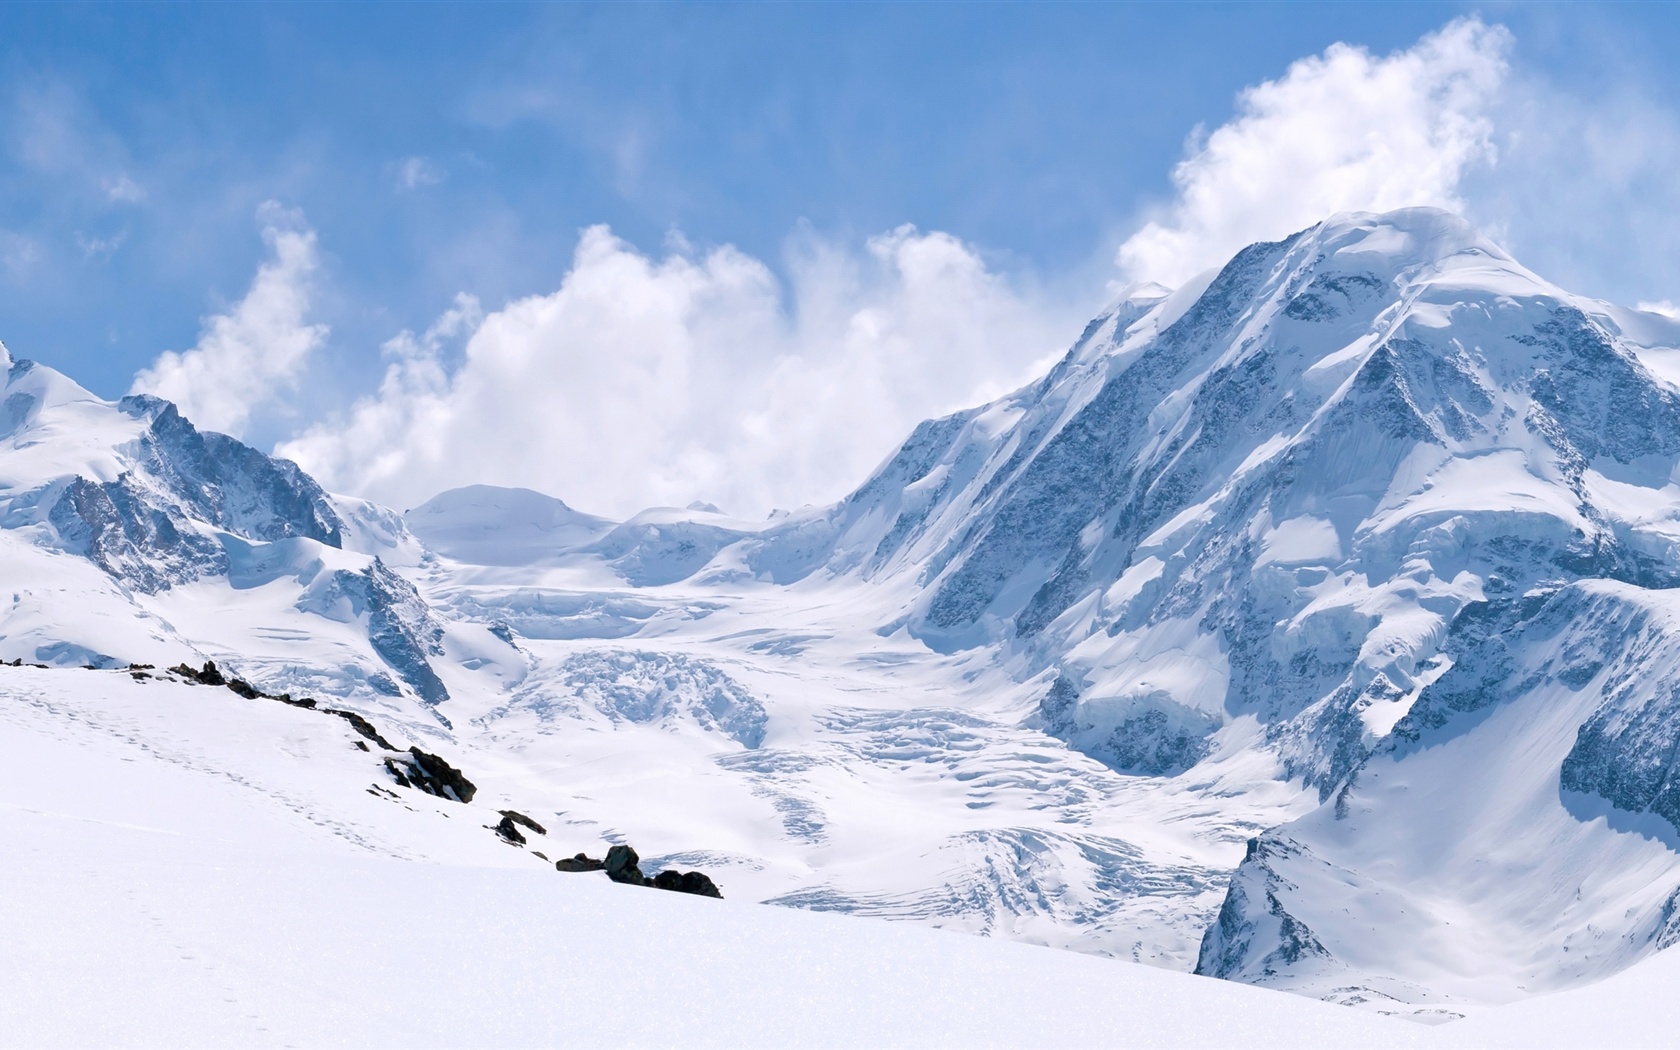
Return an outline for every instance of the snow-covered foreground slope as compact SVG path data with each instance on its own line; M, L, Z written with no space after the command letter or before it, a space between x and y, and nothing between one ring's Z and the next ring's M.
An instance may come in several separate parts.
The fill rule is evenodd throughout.
M1674 769L1680 664L1680 324L1558 290L1449 214L1421 210L1338 217L1279 243L1255 245L1181 290L1136 289L1103 313L1045 379L992 404L922 425L876 473L841 503L748 523L700 506L605 522L538 493L474 486L403 514L323 492L297 468L192 425L152 398L105 403L44 367L10 362L0 407L0 658L71 668L211 659L270 693L308 694L374 718L393 743L449 756L502 804L538 818L550 839L518 850L454 816L392 806L397 780L365 752L339 754L317 774L359 782L353 831L372 849L450 866L542 866L535 858L633 841L654 865L704 868L731 899L914 922L1150 963L1433 1020L1597 980L1645 960L1680 936L1680 775Z
M486 777L470 806L400 789L395 800L367 789L387 783L342 720L210 687L132 681L119 672L0 670L0 759L10 788L0 806L0 925L7 933L0 964L0 1044L11 1046L563 1045L1024 1045L1049 1040L1062 1045L1413 1045L1410 1026L1246 987L1048 949L610 884L603 875L563 875L493 837L498 782Z
M781 1046L1332 1046L1649 1045L1663 1040L1680 1015L1665 989L1680 958L1660 957L1621 978L1556 1001L1542 999L1433 1029L1234 984L1078 954L886 924L613 885L600 875L560 875L488 833L504 786L487 777L469 806L399 789L395 800L375 792L377 756L354 746L359 736L339 719L209 687L132 680L118 672L0 670L0 759L11 787L0 805L0 921L8 945L0 957L0 1044L15 1046L557 1045L562 1044Z

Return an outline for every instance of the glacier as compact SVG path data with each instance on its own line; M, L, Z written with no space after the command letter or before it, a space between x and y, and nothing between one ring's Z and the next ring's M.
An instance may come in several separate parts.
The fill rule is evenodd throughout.
M324 698L375 721L398 742L447 755L502 801L539 818L562 854L633 840L663 863L704 864L732 898L921 923L1185 970L1429 1021L1602 980L1680 940L1680 728L1680 323L1565 292L1534 274L1456 215L1413 209L1337 216L1282 241L1254 245L1178 290L1141 285L1117 296L1042 379L995 402L922 424L856 491L836 504L748 522L700 505L603 520L541 493L473 485L402 513L324 490L294 465L193 425L154 397L105 402L45 366L4 356L0 427L0 656L62 674L211 660L266 692ZM390 789L370 754L365 778Z

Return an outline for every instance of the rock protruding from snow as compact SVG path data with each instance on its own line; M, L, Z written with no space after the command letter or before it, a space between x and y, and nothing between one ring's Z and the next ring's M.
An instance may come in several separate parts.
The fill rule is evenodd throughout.
M462 772L440 756L411 747L407 758L387 758L384 763L387 771L401 787L412 787L438 797L469 804L476 793L476 787Z

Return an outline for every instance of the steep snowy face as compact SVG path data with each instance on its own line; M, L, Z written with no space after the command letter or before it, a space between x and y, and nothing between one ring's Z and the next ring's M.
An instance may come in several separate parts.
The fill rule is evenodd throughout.
M1680 687L1680 592L1595 580L1472 606L1452 626L1455 665L1426 690L1378 751L1317 811L1256 838L1230 886L1218 920L1204 938L1197 972L1393 1010L1405 1004L1448 1009L1465 1002L1501 1002L1602 978L1680 940L1680 834L1675 805L1675 696Z
M1157 290L1127 298L1096 321L1043 382L983 409L927 424L837 514L840 535L830 567L919 572L924 584L905 625L938 650L1001 642L1056 673L1039 716L1044 728L1124 771L1171 774L1221 752L1223 729L1246 714L1259 718L1288 775L1330 792L1406 710L1419 689L1448 664L1447 629L1461 609L1486 597L1592 577L1665 585L1679 569L1680 491L1670 480L1680 456L1680 396L1651 369L1680 333L1652 317L1636 318L1547 285L1454 216L1424 209L1336 218L1282 242L1250 246L1216 274L1164 298Z
M264 639L294 645L267 679L271 685L393 697L405 695L434 706L450 695L430 662L443 654L444 629L411 582L384 564L377 551L413 560L419 556L399 517L374 506L346 499L349 521L316 482L289 461L274 459L226 435L199 431L168 402L145 395L104 402L53 370L27 361L8 362L0 412L0 558L6 568L12 603L0 616L0 636L13 658L101 665L229 655L223 630L255 618ZM230 654L242 674L262 664L249 634ZM205 605L222 610L219 625L187 627ZM336 622L354 626L349 644L328 639ZM95 582L63 556L99 569L107 579ZM278 626L293 612L309 615L291 629Z
M229 562L219 534L260 542L305 537L335 548L341 545L342 523L322 489L292 463L269 457L225 435L199 432L169 403L153 397L129 397L115 403L102 401L51 369L24 360L9 365L0 399L0 513L9 528L33 527L39 541L85 557L130 587L151 594L203 576L226 574Z

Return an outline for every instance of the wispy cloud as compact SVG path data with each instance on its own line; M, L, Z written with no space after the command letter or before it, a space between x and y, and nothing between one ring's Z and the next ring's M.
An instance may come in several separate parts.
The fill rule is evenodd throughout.
M147 197L145 189L126 174L105 178L102 185L107 198L112 201L131 204L145 201Z
M396 183L399 190L412 191L423 187L439 185L445 180L442 170L426 158L418 156L411 156L404 159L397 165Z
M74 238L85 259L89 260L100 259L109 259L127 240L129 231L123 230L106 237L91 237L79 231L75 233Z
M198 345L185 352L167 351L136 375L131 392L153 394L175 402L184 414L201 427L239 436L256 410L274 401L296 382L312 352L326 340L327 326L308 323L311 283L319 265L314 231L305 226L301 215L270 201L258 211L262 234L273 255L260 268L245 296L227 311L205 319Z

